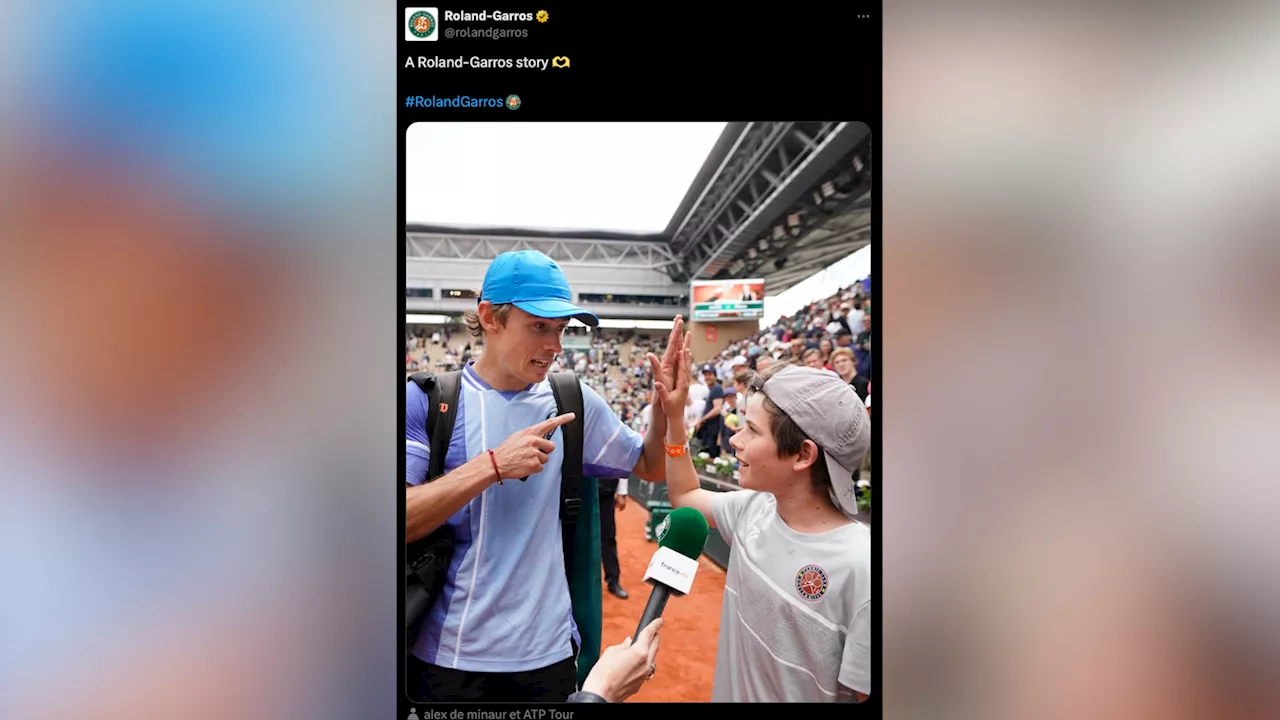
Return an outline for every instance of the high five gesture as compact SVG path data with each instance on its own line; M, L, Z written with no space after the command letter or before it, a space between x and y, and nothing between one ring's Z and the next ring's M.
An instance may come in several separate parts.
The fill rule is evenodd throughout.
M670 373L655 377L656 396L668 417L682 420L689 392L692 363L692 353L690 349L691 335L686 332L669 346L667 355L672 359ZM677 319L677 329L682 325Z
M661 360L651 352L647 356L655 384L662 383L670 388L674 387L673 374L676 370L679 355L688 347L688 340L687 335L684 331L684 322L682 316L678 315L674 321L672 330L669 336L666 349ZM683 417L682 408L676 417ZM655 398L654 405L659 405ZM658 406L655 411L662 408Z

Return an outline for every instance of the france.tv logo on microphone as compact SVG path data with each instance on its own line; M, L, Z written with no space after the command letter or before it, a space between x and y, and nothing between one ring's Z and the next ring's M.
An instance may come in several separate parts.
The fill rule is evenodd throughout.
M405 36L407 41L435 41L439 38L438 25L439 12L437 8L408 8L405 12L406 21Z

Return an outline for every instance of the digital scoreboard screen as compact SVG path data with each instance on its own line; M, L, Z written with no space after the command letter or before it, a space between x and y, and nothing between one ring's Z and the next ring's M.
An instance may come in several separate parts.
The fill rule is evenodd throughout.
M692 281L691 286L691 319L695 321L726 321L758 319L764 315L764 279L746 279L744 280L724 280Z

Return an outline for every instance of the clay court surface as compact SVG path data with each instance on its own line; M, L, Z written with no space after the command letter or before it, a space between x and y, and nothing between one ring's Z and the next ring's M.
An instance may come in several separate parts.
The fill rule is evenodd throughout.
M692 592L685 597L672 597L666 606L655 677L627 702L710 702L712 693L716 653L726 572L704 556L700 560ZM603 600L603 623L602 648L618 643L634 633L649 596L650 586L643 581L644 573L658 545L643 538L649 513L635 501L630 501L625 510L616 513L618 552L622 586L631 596L622 601L605 590Z

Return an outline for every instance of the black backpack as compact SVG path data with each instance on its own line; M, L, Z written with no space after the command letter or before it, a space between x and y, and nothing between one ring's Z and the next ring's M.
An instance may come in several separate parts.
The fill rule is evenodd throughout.
M560 493L560 518L562 525L562 539L567 581L572 567L577 518L582 505L582 473L584 405L579 381L573 372L561 372L548 375L559 414L574 412L575 420L562 426L564 453ZM426 537L406 546L404 601L407 648L412 648L423 618L441 592L453 553L454 539L448 526L441 526ZM446 457L455 422L461 387L460 370L440 374L415 373L409 377L428 396L428 415L426 432L430 445L430 464L427 483L443 475Z

